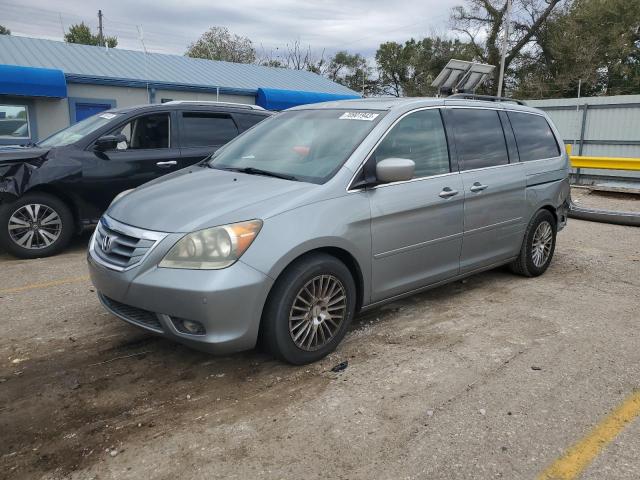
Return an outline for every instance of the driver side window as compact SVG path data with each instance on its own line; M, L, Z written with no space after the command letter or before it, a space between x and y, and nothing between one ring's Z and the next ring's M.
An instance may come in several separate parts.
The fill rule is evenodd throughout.
M400 158L413 160L415 164L415 171L414 178L426 177L450 172L450 167L447 141L441 115L439 109L426 109L408 115L398 122L377 147L375 154L376 162L389 158Z
M161 149L170 147L170 119L168 113L158 113L137 117L114 131L113 134L121 134L126 137L126 141L118 143L116 147L117 150L147 149Z

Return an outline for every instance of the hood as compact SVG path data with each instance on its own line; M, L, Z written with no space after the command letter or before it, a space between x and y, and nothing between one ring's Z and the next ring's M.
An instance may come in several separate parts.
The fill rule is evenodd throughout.
M197 167L183 170L167 175L141 186L112 204L106 212L109 217L126 224L145 229L164 232L189 232L213 226L258 218L265 218L277 210L281 210L284 203L290 206L293 199L302 196L318 189L318 185L263 176L246 174L202 167Z
M0 164L14 163L38 159L43 157L51 150L47 148L33 147L9 146L7 147L0 148Z

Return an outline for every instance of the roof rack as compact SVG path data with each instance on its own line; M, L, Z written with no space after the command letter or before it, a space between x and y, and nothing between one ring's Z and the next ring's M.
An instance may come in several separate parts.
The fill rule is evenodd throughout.
M498 102L510 102L525 106L528 104L525 101L506 97L502 97L487 95L481 95L466 93L457 93L446 97L450 99L452 98L465 99L478 100Z
M230 102L210 101L188 100L172 100L163 104L166 105L189 104L198 105L196 104L209 105L214 105L229 106L239 108L254 110L265 110L264 108L257 105L250 104L246 104Z

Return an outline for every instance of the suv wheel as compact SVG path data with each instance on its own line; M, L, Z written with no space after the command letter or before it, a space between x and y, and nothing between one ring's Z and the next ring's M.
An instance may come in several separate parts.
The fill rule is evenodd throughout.
M545 272L550 264L554 253L556 240L556 224L554 216L548 211L543 209L538 211L529 224L526 231L522 247L518 258L510 264L511 270L515 273L529 277L539 276Z
M263 340L268 350L277 357L290 363L299 365L317 361L333 351L343 338L355 312L356 294L355 283L347 267L335 257L325 254L313 254L298 261L286 269L278 279L267 303L263 317Z
M73 236L74 228L74 219L69 209L64 202L51 195L43 193L29 193L13 202L0 205L0 247L17 257L28 259L51 256L58 253L65 248Z

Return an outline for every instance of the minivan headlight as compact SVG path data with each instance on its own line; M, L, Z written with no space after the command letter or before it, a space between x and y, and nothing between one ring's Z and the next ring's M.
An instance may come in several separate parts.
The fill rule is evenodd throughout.
M171 268L194 269L220 269L228 267L237 261L253 242L262 227L262 221L257 220L243 222L210 228L190 233L181 238L169 251L160 263L158 267Z

